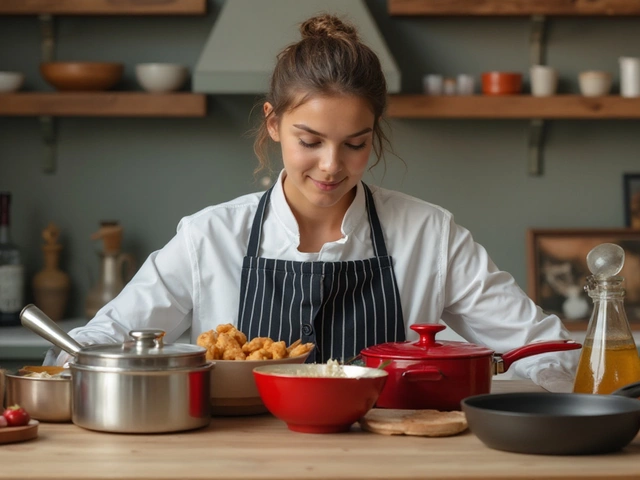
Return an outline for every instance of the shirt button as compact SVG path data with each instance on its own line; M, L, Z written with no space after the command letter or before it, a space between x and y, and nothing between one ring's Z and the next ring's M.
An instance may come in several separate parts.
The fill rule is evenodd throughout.
M310 335L313 333L313 329L311 325L309 324L304 324L302 327L302 333L305 335Z

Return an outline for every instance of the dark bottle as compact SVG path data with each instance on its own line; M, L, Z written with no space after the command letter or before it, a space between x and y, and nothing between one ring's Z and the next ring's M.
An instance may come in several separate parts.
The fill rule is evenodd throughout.
M0 192L0 326L20 325L19 314L24 304L24 270L19 249L11 240L10 229L10 208L11 194L7 192Z

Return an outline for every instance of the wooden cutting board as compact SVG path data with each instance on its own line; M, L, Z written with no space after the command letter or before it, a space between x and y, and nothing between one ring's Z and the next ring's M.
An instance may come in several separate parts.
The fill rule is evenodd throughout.
M38 428L39 422L36 420L30 420L28 425L15 427L6 427L0 428L0 444L12 443L26 441L37 437L38 433Z
M405 435L435 437L451 436L465 431L468 427L465 414L459 411L416 410L394 409L381 409L373 408L359 422L363 430L386 435Z

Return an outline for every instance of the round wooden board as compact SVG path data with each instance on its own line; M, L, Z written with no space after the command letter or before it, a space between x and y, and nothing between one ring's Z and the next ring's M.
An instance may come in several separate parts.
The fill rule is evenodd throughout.
M30 420L29 425L14 427L6 427L0 428L0 444L14 443L29 440L37 437L38 433L38 428L39 422L36 420Z
M468 428L465 414L460 411L440 411L427 409L423 410L387 409L374 408L369 411L359 422L363 430L386 435L406 435L436 437L455 435L464 431Z

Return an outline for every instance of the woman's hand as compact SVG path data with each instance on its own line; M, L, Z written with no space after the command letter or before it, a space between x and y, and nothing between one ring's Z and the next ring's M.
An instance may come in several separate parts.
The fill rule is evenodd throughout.
M532 374L531 379L538 385L551 392L569 393L573 391L574 376L560 367L546 367Z

